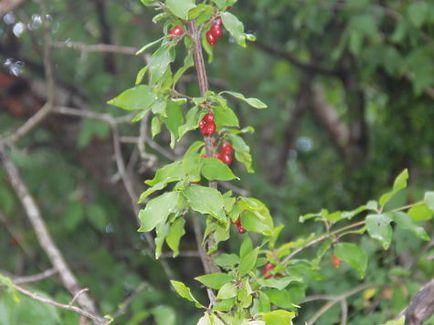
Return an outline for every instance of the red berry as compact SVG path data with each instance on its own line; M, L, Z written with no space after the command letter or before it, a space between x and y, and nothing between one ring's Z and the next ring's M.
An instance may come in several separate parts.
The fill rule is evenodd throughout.
M239 226L237 225L238 232L241 234L243 234L247 231L244 226L240 225Z
M208 112L203 118L202 120L208 122L214 122L214 114L212 112Z
M232 143L226 142L224 142L222 146L221 152L225 154L230 155L233 153L233 148L231 144Z
M202 129L206 127L208 123L206 121L202 120L201 120L199 124L199 127Z
M231 155L229 155L225 153L223 153L221 157L221 161L226 164L229 165L231 164L233 160Z
M215 133L216 129L216 126L214 122L210 122L212 123L206 123L206 125L205 126L200 128L200 130L203 136L209 136Z
M214 157L217 159L222 160L222 153L219 152L219 153L214 154Z
M217 40L213 33L212 33L210 29L206 34L206 38L208 43L210 44L208 45L214 46L216 44Z
M210 31L216 39L221 38L223 35L223 30L221 26L221 25L214 24L211 28Z
M267 279L272 277L271 271L273 270L274 266L272 263L267 263L264 267L262 272L265 278L267 278Z
M214 25L222 26L220 25L222 25L222 20L221 16L217 16L214 21Z
M333 254L332 257L332 263L336 269L340 268L342 262L337 256Z
M169 36L173 38L182 36L184 33L184 29L180 26L178 25L169 30Z

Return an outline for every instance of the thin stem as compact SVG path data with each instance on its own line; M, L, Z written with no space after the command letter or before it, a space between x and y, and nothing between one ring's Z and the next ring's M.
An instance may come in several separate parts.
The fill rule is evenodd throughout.
M202 97L206 96L208 89L208 82L207 73L203 56L203 52L201 42L201 36L195 21L190 21L188 24L190 34L192 41L193 57L195 65L197 76L200 94ZM202 244L203 237L200 222L197 216L193 216L194 231L199 253L205 272L208 273L218 272L219 268L215 264L211 256L207 255L206 249ZM212 157L215 150L213 137L203 137L206 145L206 152L208 157ZM211 305L215 302L215 297L212 290L208 289L208 295ZM213 237L211 234L207 239L207 243L206 247L211 247L213 243ZM210 182L209 186L213 188L217 188L217 182Z
M311 241L305 245L297 249L287 256L282 262L282 264L286 264L290 259L305 249L314 245L326 239L331 238L335 236L340 233L350 229L356 228L365 224L365 221L363 220L347 226L345 226L334 231L329 233L327 233Z

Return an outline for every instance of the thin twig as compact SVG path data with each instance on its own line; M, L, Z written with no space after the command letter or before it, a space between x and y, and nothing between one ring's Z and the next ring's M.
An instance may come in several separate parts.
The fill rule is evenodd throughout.
M58 273L58 269L52 268L44 271L40 273L28 276L23 276L15 277L11 280L16 284L24 284L38 282L45 279L49 278Z
M138 49L134 47L121 46L117 45L107 44L88 44L66 40L67 41L61 42L52 42L51 45L56 48L66 48L75 49L80 51L84 53L94 52L99 53L111 53L127 55L131 55L135 56Z
M113 318L116 318L126 313L127 308L131 303L137 296L139 294L145 289L150 286L147 283L143 282L137 286L134 290L124 301L119 304L118 310L114 313L113 314Z
M313 301L320 300L328 300L328 302L321 307L306 323L309 325L313 324L324 314L331 308L336 304L343 301L346 303L346 299L364 290L376 286L372 284L364 284L341 294L337 295L319 295L308 297L302 302L302 304ZM348 317L345 314L345 319ZM344 319L342 316L341 321Z
M365 224L365 221L363 220L338 229L332 232L324 234L317 238L309 242L303 246L295 250L287 256L282 260L282 264L286 264L289 260L302 251L307 248L313 246L326 239L331 238L342 232L355 228L356 228Z
M55 307L75 312L87 318L93 320L97 324L101 324L106 325L110 323L110 321L101 317L94 313L80 308L76 306L63 304L53 300L34 292L32 292L14 283L13 284L14 288L19 292L29 297L34 300L47 304L51 305Z

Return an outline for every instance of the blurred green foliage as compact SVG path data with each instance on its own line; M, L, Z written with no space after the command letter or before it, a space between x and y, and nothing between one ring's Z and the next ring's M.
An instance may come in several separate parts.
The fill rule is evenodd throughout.
M256 1L240 0L233 10L244 21L247 31L256 35L258 42L243 49L232 45L235 41L227 37L217 45L208 71L213 88L234 90L260 98L268 104L269 110L253 111L243 104L234 107L243 125L253 125L256 133L247 137L253 151L255 174L247 174L242 167L237 172L243 181L237 184L268 204L276 224L283 223L287 226L280 240L285 241L310 234L318 226L298 223L298 215L321 210L349 209L383 192L402 168L410 168L411 185L390 204L418 201L425 190L434 189L434 113L433 106L434 66L434 3L427 1L326 0ZM51 233L84 287L88 287L103 313L112 314L121 308L119 304L133 294L134 298L115 323L122 324L193 324L201 316L170 291L168 279L159 263L154 260L143 237L139 235L129 205L108 187L120 181L114 166L101 176L95 171L110 166L113 158L107 151L94 151L95 146L110 143L110 129L106 124L88 120L77 121L55 120L52 125L44 125L22 140L12 155L24 175L26 183L40 205ZM68 105L70 97L78 96L90 110L118 116L124 113L104 103L134 83L136 73L144 64L142 58L82 51L72 48L72 42L91 44L105 42L104 31L109 32L112 44L137 47L161 37L161 27L150 22L153 13L134 0L106 1L104 7L105 25L101 23L101 12L94 1L76 1L56 0L49 3L51 37L60 45L52 48L57 83L65 91ZM385 252L366 238L361 244L369 258L366 282L386 286L375 291L365 291L347 300L351 306L350 324L379 324L399 313L423 282L434 277L433 248L413 239L406 230L397 230L390 250ZM6 217L0 229L0 269L14 274L33 274L50 267L48 260L39 247L32 230L4 175L0 171L0 210ZM27 2L0 22L0 57L3 63L3 73L14 74L17 60L25 63L19 77L32 83L43 80L41 51L43 40L39 9L35 3ZM283 145L286 130L305 76L311 75L342 123L349 127L362 118L366 123L365 144L351 144L362 150L361 159L354 161L343 156L313 112L308 110L300 120L294 145L288 148ZM41 324L40 316L45 324L76 324L78 317L71 313L53 309L23 297L18 305L4 292L0 292L0 324ZM313 277L320 276L323 281L309 283L313 293L339 294L359 285L359 276L345 265L338 270L324 261L319 274L307 274ZM179 257L168 262L177 277L187 283L202 272L197 258ZM1 92L0 113L0 133L20 125L24 120L7 111L7 92ZM71 299L56 281L45 280L34 285L35 289L65 303ZM273 178L282 149L289 151L280 185ZM340 308L336 305L315 324L339 323ZM300 321L309 319L321 305L315 302L304 305ZM193 72L182 85L189 94L197 92ZM181 251L195 250L194 240L190 230ZM137 162L133 167L144 180L152 177L153 171L144 171ZM157 141L165 146L169 136L163 132ZM303 290L294 285L291 294L298 298ZM125 145L124 156L132 153L134 147ZM121 130L126 135L132 133L132 127L128 125ZM364 107L362 116L353 108L359 104ZM236 243L228 243L225 248L235 252ZM149 149L163 163L168 161L158 153ZM97 167L84 162L89 154ZM139 293L133 291L142 283L147 283ZM432 234L432 226L425 221L426 230ZM5 64L10 58L15 64Z

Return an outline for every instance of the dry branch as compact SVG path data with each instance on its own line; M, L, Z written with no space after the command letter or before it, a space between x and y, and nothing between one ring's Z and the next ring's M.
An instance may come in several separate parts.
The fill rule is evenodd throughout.
M17 168L7 154L2 144L0 142L0 160L14 190L19 200L23 206L27 216L34 229L37 239L40 245L49 258L53 266L59 273L62 283L73 296L78 293L81 289L75 276L67 264L63 256L53 240L42 217L40 210L34 199L27 188ZM95 314L96 308L94 303L88 294L83 294L78 297L77 301L82 308Z

